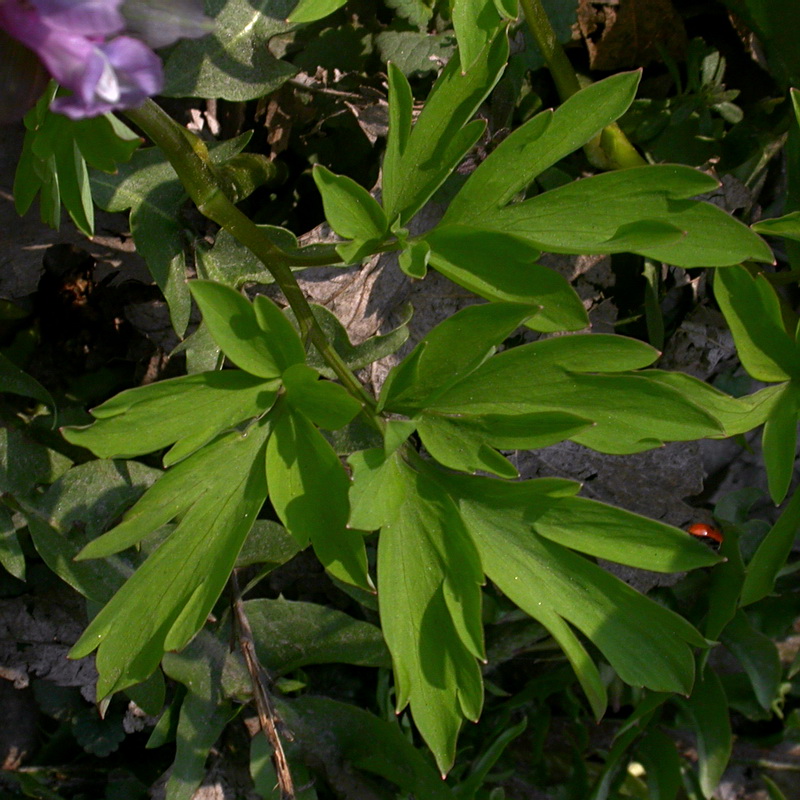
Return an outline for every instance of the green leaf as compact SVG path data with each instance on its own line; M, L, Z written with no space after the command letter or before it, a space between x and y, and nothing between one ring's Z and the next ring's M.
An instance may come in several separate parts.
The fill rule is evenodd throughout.
M191 307L191 300L187 284L185 252L185 233L181 221L180 210L187 198L186 192L160 148L149 148L137 151L129 162L120 166L114 175L93 173L91 177L92 188L98 206L115 213L131 208L130 225L137 251L146 261L151 274L166 298L173 326L179 336L183 335L188 324ZM212 163L223 163L241 151L246 145L251 135L247 134L209 148Z
M569 437L574 441L604 452L623 454L651 448L664 441L694 439L722 433L722 427L710 414L692 403L671 387L649 379L647 372L614 374L616 370L642 367L653 361L658 352L643 343L611 335L595 334L552 338L510 349L489 359L461 381L448 386L434 397L424 399L424 408L443 414L498 415L509 416L549 411L563 411L594 422L594 426ZM612 374L591 374L606 370Z
M233 432L222 436L205 446L161 476L157 483L126 512L121 522L102 535L88 543L78 555L77 560L100 558L119 552L135 545L149 536L171 520L182 515L195 504L202 501L208 487L208 477L217 471L216 465L241 446L238 442L241 434Z
M756 698L763 709L770 710L779 699L782 670L781 660L775 643L768 637L754 628L744 612L739 610L723 632L722 643L739 661L744 668L752 685Z
M165 789L165 800L191 800L205 775L207 756L235 711L222 695L222 680L228 648L209 633L204 631L181 653L166 653L164 657L164 669L168 676L185 686L187 691L181 705L176 732L176 754Z
M650 729L639 744L637 751L638 760L644 765L646 774L648 795L649 800L676 800L677 794L682 785L681 772L682 761L679 755L674 741L668 736L660 731Z
M55 402L49 392L35 379L20 369L0 352L0 392L6 392L36 399L55 410Z
M489 300L525 303L539 308L524 324L537 331L548 332L583 329L589 325L588 317L579 297L564 277L555 271L535 262L541 253L520 238L457 225L434 228L424 239L431 246L430 265L456 283Z
M323 166L318 164L313 167L312 175L321 195L326 219L335 233L344 238L360 241L379 241L388 232L389 224L382 208L367 190L348 177L335 174Z
M402 362L391 370L382 388L379 408L408 413L429 404L439 395L471 373L494 352L496 347L536 310L529 306L513 303L491 303L464 308L435 327Z
M452 7L452 20L459 46L459 53L463 71L467 72L478 59L483 49L490 44L502 22L500 15L492 0L454 0Z
M566 547L600 558L642 569L664 573L679 572L718 564L722 559L703 544L679 529L603 503L579 497L567 497L548 501L524 510L525 517L532 525L537 534Z
M351 510L349 523L352 528L368 531L375 531L395 519L405 498L403 478L400 462L382 449L377 448L353 453L348 459L353 475L353 481L349 491Z
M393 221L398 217L404 225L426 202L471 148L485 126L479 121L468 122L478 106L491 90L499 78L507 57L508 45L505 35L499 35L482 52L475 64L466 75L462 73L458 56L453 57L442 72L410 134L410 108L407 84L395 69L390 77L390 88L393 93L390 102L390 125L386 159L383 165L383 204L388 220ZM391 109L392 103L400 103L397 111Z
M753 230L760 234L774 236L778 236L796 241L800 241L800 211L795 211L781 217L763 220L760 221L751 226Z
M407 275L413 279L418 280L424 279L426 275L431 254L430 245L425 240L412 243L401 251L398 259L398 263L402 271Z
M276 90L298 71L288 62L273 57L268 42L275 36L287 33L292 28L286 19L294 0L206 0L205 12L214 18L215 26L212 36L191 40L182 40L172 48L165 62L165 86L161 94L172 97L220 98L233 101L244 101L265 96Z
M518 723L501 729L497 735L477 758L473 758L470 768L469 775L466 779L460 782L457 789L459 797L474 798L486 780L491 770L508 746L526 730L528 722L527 717L523 717Z
M577 628L601 650L624 682L658 691L688 692L693 682L694 664L690 646L703 646L704 640L687 621L638 593L606 571L537 532L536 495L546 508L550 503L548 483L533 481L511 483L478 477L443 476L438 479L451 490L464 521L479 550L485 572L511 600L549 629L563 647L567 623ZM675 534L655 523L650 526L656 538L680 553ZM592 693L595 679L591 669L588 674L568 650L568 655L585 689ZM566 524L580 537L581 513ZM564 499L564 520L569 520L569 505L585 505L574 499ZM696 565L704 560L694 552L689 557ZM629 537L639 519L632 515ZM609 519L620 510L607 511ZM601 711L594 700L595 712Z
M700 786L705 797L711 797L718 785L730 758L733 742L728 711L728 700L718 677L712 670L706 669L704 675L696 682L689 701L678 701L691 715L696 733L699 765Z
M308 664L343 663L369 667L390 667L391 661L380 628L366 622L359 621L340 611L312 603L281 599L276 600L258 599L245 602L244 609L252 628L259 661L273 674L285 674ZM303 647L298 649L297 642L303 642Z
M25 140L14 183L15 204L19 214L26 213L37 193L41 190L43 220L58 228L62 202L78 228L88 237L94 234L94 209L86 162L99 169L112 173L120 162L127 161L140 143L140 139L122 123L108 115L77 121L71 120L63 115L51 113L47 108L37 108L27 116ZM51 192L50 209L44 195Z
M567 99L555 112L548 110L537 115L510 134L474 171L447 209L441 224L463 224L479 226L484 213L502 208L531 183L539 174L588 142L602 129L620 117L633 101L641 74L636 71L616 75L588 86Z
M557 443L592 425L591 421L564 412L546 412L511 416L491 415L458 415L422 414L414 418L419 435L428 452L440 463L453 469L473 473L479 470L491 472L502 477L514 478L518 476L516 468L505 458L492 449L536 449Z
M332 312L323 306L312 304L311 309L331 345L351 371L356 371L398 350L408 338L409 332L407 325L412 312L411 305L407 306L398 327L386 334L371 337L353 346L346 329ZM335 379L336 375L316 350L312 349L307 355L307 364L329 379ZM294 314L287 308L287 316L294 321Z
M347 527L350 511L347 493L349 481L336 453L307 418L284 407L278 407L273 431L267 446L266 467L272 503L281 521L303 547L310 540L320 561L337 578L368 590L372 588L367 571L367 558L362 533Z
M773 406L769 417L764 426L762 441L762 448L771 499L777 506L783 501L787 493L794 474L797 439L798 413L798 392L795 384L791 383L786 385L783 393Z
M520 236L542 250L570 253L609 253L630 251L681 267L726 266L748 259L772 262L772 254L766 243L744 225L711 204L687 199L717 187L714 179L688 167L672 165L650 165L605 173L568 184L506 208L483 212L479 228ZM661 231L654 244L648 242L648 231ZM674 242L673 228L685 232L683 239Z
M262 422L243 434L231 433L219 440L212 469L205 470L199 491L196 482L188 485L174 480L171 516L182 514L176 529L149 557L92 621L71 652L71 657L79 658L99 647L96 659L99 675L98 698L147 679L167 650L180 650L203 625L226 582L245 538L262 506L267 493L263 464L265 439L270 427ZM214 449L212 444L173 469L178 472ZM154 524L165 517L156 509L149 521ZM188 504L178 494L195 493ZM139 504L148 504L146 494ZM169 497L161 497L162 503L167 504Z
M296 364L284 372L282 378L285 387L287 402L317 425L325 429L336 430L348 424L361 410L361 404L340 385L324 380L319 380L319 373L304 364Z
M778 297L764 276L754 278L743 266L716 271L714 282L714 293L733 335L739 357L743 365L750 375L758 380L774 382L787 380L791 376L800 376L800 362L791 337L786 331L783 324Z
M738 398L734 398L716 389L709 384L685 373L656 370L647 370L647 379L674 388L690 403L703 409L720 423L727 437L749 431L765 422L783 393L783 384L769 386L753 394Z
M55 482L73 463L66 457L32 439L25 430L12 425L0 429L0 492L16 495L27 494L38 484L49 484Z
M776 522L761 543L747 566L747 570L741 592L740 606L744 607L760 600L769 595L773 590L774 584L790 553L800 524L800 492L796 491Z
M209 249L198 246L196 253L199 276L239 289L246 283L267 284L273 283L274 279L266 267L256 255L227 231L223 229L217 234L213 247ZM258 229L278 247L291 256L297 256L302 259L310 255L318 255L327 254L331 260L335 260L335 246L330 244L314 244L301 247L295 235L287 229L270 225L257 225ZM296 266L295 270L304 269Z
M482 705L483 684L475 658L483 655L480 584L483 578L478 555L453 503L431 480L429 475L414 471L394 456L397 466L395 474L400 484L396 491L403 496L403 501L392 521L383 526L378 549L378 594L383 632L392 654L397 689L397 711L410 702L415 724L435 756L440 771L447 772L454 762L456 740L462 717L477 721Z
M243 545L236 562L237 568L255 565L265 566L270 570L275 568L287 562L297 554L301 549L294 537L290 535L282 525L271 520L256 520Z
M164 458L165 465L169 466L194 452L219 434L243 421L264 414L274 403L280 385L278 381L267 381L237 369L200 373L167 380L125 391L92 410L97 422L82 428L65 428L62 432L67 441L88 448L100 458L125 458L151 452L176 443Z
M324 18L345 4L347 0L299 0L299 1L289 16L288 22L295 24L300 23L309 23Z
M389 29L377 34L374 41L381 59L385 63L394 67L401 74L411 77L429 76L430 73L437 73L442 65L454 57L456 49L456 41L451 31L440 35L432 34L425 30L395 30Z
M96 460L72 468L31 504L20 500L34 545L47 566L64 581L86 597L99 602L106 602L130 575L134 565L133 559L116 557L91 564L76 563L75 558L85 544L111 523L156 481L159 471L134 462L116 462Z
M800 57L796 45L796 32L800 26L800 8L791 0L724 0L725 4L755 33L764 45L772 74L780 80L783 85L800 85Z
M19 542L14 524L10 513L4 506L0 506L0 565L9 573L21 581L25 581L25 557Z
M279 711L292 727L296 742L308 756L324 751L330 754L331 763L342 765L347 772L361 770L380 776L398 786L410 796L432 800L452 800L454 793L437 773L428 759L412 745L398 724L381 719L359 708L324 697L306 695L292 701L280 703Z
M191 292L198 304L211 334L228 358L245 371L263 378L276 378L291 365L304 362L305 353L301 340L291 324L269 299L260 294L253 304L239 292L221 284L196 280L191 283Z
M117 169L119 164L129 161L142 142L141 138L113 114L105 115L74 121L73 134L79 151L89 165L104 172L112 173Z

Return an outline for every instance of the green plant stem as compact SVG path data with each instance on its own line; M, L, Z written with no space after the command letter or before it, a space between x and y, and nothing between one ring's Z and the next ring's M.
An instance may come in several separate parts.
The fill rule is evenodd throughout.
M223 192L211 163L204 143L173 120L151 99L139 108L126 111L126 116L135 124L163 151L190 197L204 216L217 223L251 251L267 268L281 289L297 320L303 338L309 338L345 387L364 404L366 415L374 426L380 428L380 421L374 413L376 404L331 345L313 314L310 306L292 272L291 266L320 266L333 264L329 256L298 256L287 253L273 243Z
M580 90L581 86L574 69L558 39L540 0L520 0L528 27L541 52L554 81L562 103ZM610 170L646 165L646 161L639 154L616 123L612 123L592 140L584 146L584 151L591 164L599 169Z
M580 85L576 74L559 41L540 0L520 0L528 27L542 54L546 64L551 73L562 102L580 90Z

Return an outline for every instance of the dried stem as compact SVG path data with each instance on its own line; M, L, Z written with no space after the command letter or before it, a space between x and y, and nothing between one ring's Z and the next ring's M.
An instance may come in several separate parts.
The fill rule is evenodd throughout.
M256 654L251 626L244 610L238 579L235 570L231 576L232 599L237 637L251 680L257 712L261 729L269 742L273 750L272 758L276 773L281 800L295 800L296 796L291 774L277 728L280 720L274 708L267 686L270 681Z

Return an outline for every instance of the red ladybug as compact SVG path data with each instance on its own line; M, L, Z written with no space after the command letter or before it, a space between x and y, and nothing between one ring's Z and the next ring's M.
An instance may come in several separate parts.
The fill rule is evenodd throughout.
M722 532L718 529L706 523L694 523L687 528L688 533L696 537L710 540L718 545L722 543L724 539Z

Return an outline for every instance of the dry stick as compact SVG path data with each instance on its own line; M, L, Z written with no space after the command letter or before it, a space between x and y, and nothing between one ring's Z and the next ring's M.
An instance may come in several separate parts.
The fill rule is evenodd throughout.
M267 687L268 679L264 670L257 657L251 627L244 609L237 576L235 570L231 575L232 600L239 643L250 675L260 727L273 749L272 758L276 773L281 800L296 800L296 795L289 767L277 729L278 716L273 706Z

